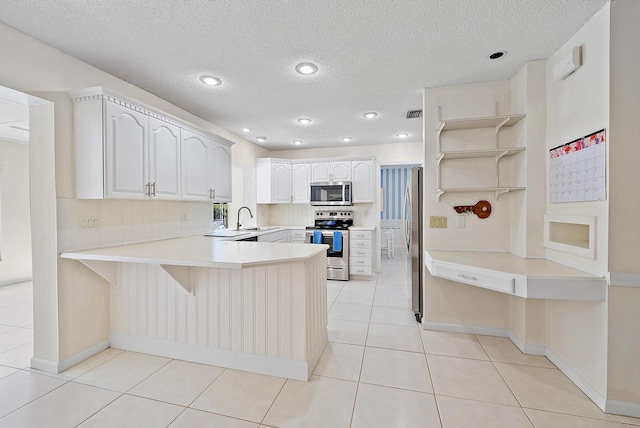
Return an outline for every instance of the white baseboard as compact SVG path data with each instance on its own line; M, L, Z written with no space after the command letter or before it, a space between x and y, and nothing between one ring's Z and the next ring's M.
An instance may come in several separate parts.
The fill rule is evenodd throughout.
M546 356L546 346L542 345L531 345L527 344L520 339L513 331L509 330L508 338L520 349L520 351L526 354L541 356Z
M509 329L466 325L443 323L425 322L423 318L422 324L422 328L428 330L432 330L450 332L482 335L504 337L509 337Z
M620 401L614 400L606 400L605 408L607 413L633 417L640 418L640 403Z
M309 362L288 360L264 356L223 350L214 348L170 342L142 337L112 333L110 339L112 347L130 351L150 354L164 357L234 369L269 375L289 378L295 380L307 381L322 353L324 346L318 346ZM323 341L326 345L326 335Z
M53 361L35 357L31 359L31 367L48 373L58 374L79 363L97 354L110 347L110 342L107 340L91 347L83 351L61 361Z
M606 399L594 388L586 381L565 362L548 348L546 348L546 357L561 371L600 408L603 412L606 411Z
M545 356L563 373L591 400L603 411L610 414L615 414L633 417L640 417L640 403L611 400L606 399L594 388L558 356L544 345L526 345L511 329L504 329L488 327L441 323L427 322L422 321L422 325L423 329L451 332L494 336L503 337L508 337L523 353L528 354Z

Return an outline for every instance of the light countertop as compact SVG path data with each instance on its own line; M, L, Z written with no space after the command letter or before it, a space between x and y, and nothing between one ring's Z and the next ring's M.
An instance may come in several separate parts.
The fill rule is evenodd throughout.
M84 260L172 265L181 266L190 266L236 268L267 264L273 264L306 260L319 253L325 253L328 246L323 244L289 244L262 242L246 242L200 236L188 236L184 237L86 250L64 252L60 254L61 258ZM243 235L238 238L248 237L250 235Z

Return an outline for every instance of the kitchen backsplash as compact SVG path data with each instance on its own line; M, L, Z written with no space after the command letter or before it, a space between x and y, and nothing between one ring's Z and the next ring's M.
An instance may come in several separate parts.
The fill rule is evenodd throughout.
M211 202L147 201L110 200L84 200L61 198L57 200L58 251L75 250L182 236L211 231L213 218L212 206Z
M360 204L347 207L324 207L312 206L305 204L273 204L269 205L258 205L258 209L260 225L301 226L306 226L313 225L314 221L314 212L318 210L328 209L337 210L350 210L354 212L354 225L359 226L376 226L379 221L379 213L374 211L374 204Z

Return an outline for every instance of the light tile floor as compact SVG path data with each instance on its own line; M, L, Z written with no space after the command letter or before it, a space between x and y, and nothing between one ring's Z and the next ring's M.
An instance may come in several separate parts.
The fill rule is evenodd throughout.
M420 330L410 310L402 256L398 250L394 260L383 259L382 273L373 281L328 282L329 324L329 342L310 382L302 382L112 349L107 350L56 376L28 369L33 347L32 338L31 283L0 287L0 427L203 427L207 426L240 428L261 427L362 427L526 428L639 428L640 419L604 414L545 357L523 355L507 338L502 338Z

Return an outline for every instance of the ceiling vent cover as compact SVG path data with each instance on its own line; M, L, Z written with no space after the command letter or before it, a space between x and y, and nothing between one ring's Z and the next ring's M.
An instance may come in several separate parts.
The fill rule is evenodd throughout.
M406 119L421 118L423 113L422 109L417 109L419 110L411 110L407 111L406 115Z

